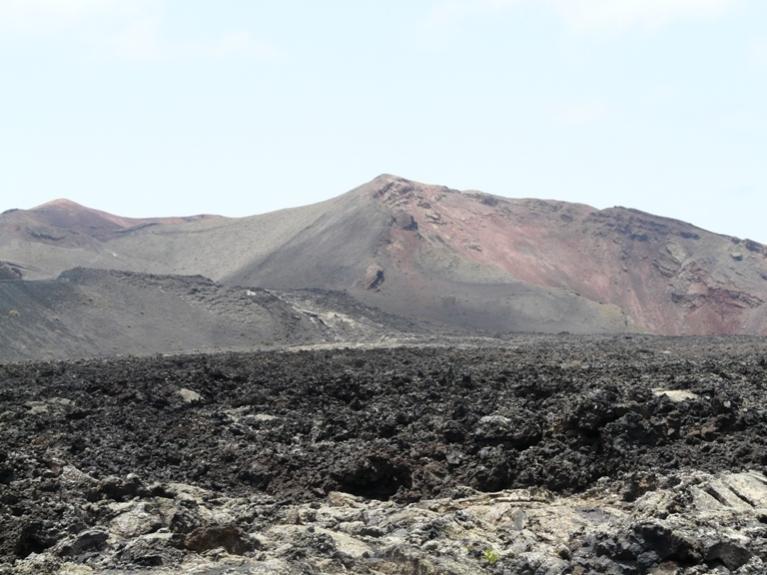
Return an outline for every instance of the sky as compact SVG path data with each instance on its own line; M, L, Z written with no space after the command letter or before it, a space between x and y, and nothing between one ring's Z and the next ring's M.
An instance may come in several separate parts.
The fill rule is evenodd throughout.
M319 201L350 190L382 173L512 197L538 197L585 203L601 208L622 205L681 219L721 233L767 242L767 5L759 0L240 0L0 0L0 209L26 208L60 197L129 217L216 213L238 217Z

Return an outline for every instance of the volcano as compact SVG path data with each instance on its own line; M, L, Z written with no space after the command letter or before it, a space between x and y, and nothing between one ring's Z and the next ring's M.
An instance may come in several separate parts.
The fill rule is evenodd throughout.
M687 223L620 207L601 210L586 205L535 199L516 199L416 182L384 174L350 192L320 203L246 218L202 217L130 220L60 200L29 210L13 210L0 215L0 257L7 280L52 280L68 269L80 267L161 275L202 275L224 286L246 286L276 290L319 289L342 292L367 306L413 321L484 334L520 332L624 333L633 332L667 335L767 334L767 249L760 243L712 233Z

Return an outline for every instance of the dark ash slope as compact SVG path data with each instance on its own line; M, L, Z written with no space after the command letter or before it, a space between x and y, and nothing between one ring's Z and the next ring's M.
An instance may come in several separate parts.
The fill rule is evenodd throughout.
M417 329L412 323L360 304L345 294L320 290L281 291L220 285L200 276L162 276L113 271L74 269L53 280L23 281L0 281L0 361L33 360L231 350L250 350L263 346L349 341L368 342L399 335Z

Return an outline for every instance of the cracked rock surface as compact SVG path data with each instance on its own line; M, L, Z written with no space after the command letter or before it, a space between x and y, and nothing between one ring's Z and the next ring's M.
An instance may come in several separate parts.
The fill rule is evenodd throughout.
M180 573L371 574L754 574L767 572L767 432L763 388L767 379L767 355L758 339L701 340L533 337L482 350L473 346L283 352L0 366L0 574Z

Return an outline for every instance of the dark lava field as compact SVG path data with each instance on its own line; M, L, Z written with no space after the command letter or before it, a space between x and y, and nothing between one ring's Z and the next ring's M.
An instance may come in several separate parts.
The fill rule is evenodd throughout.
M761 339L581 338L565 336L519 338L487 346L417 347L291 351L0 365L0 561L11 574L21 560L47 553L85 564L104 554L108 531L73 552L77 534L97 531L117 514L113 507L134 500L169 497L176 484L190 485L225 498L267 497L273 506L306 505L316 508L335 491L375 505L403 507L426 500L453 499L505 490L540 489L556 497L577 497L604 484L615 485L619 500L630 503L683 473L762 472L767 464L767 348ZM563 570L507 570L488 554L475 573L644 573L638 551L624 568L575 568L562 551ZM189 536L207 520L177 521L147 530L167 533L174 549L195 552ZM159 553L150 560L128 554L110 539L110 565L157 567L175 559ZM258 522L252 516L231 529L244 534ZM226 551L241 555L255 552L224 543ZM689 568L691 558L668 556ZM719 561L723 569L746 563ZM303 568L295 573L337 572ZM72 482L73 470L88 481Z

